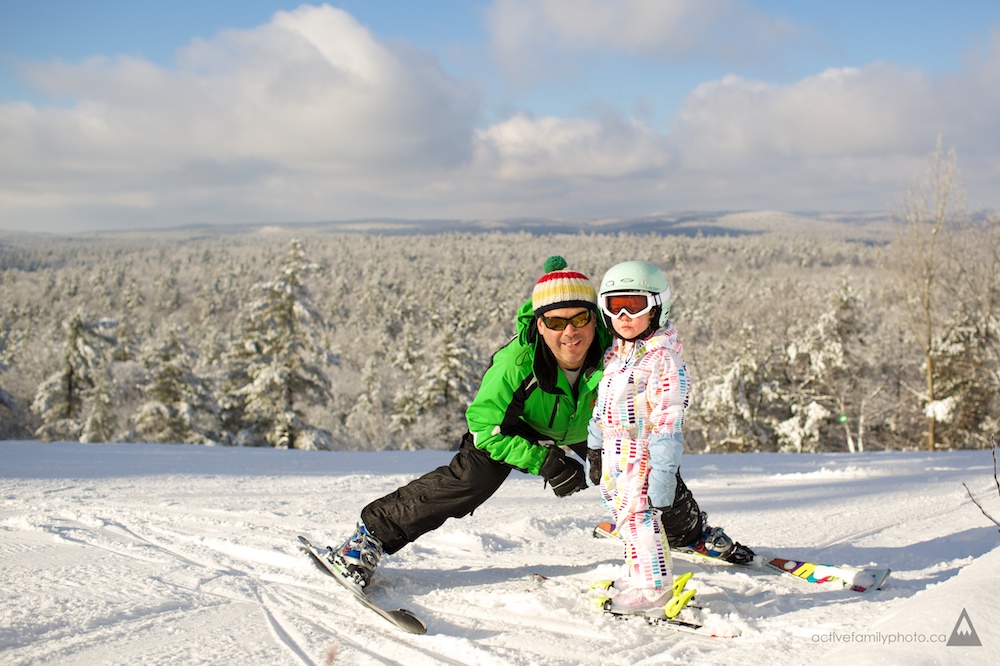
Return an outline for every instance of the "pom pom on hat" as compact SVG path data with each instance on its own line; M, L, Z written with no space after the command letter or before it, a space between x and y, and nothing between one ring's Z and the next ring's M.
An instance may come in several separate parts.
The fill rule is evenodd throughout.
M562 256L556 255L551 256L544 262L543 269L546 274L554 271L565 269L568 265L565 259Z
M545 273L536 284L532 293L532 303L535 315L539 316L550 310L572 307L583 307L597 310L597 293L585 274L568 269L566 260L562 256L555 255L549 257L544 264Z

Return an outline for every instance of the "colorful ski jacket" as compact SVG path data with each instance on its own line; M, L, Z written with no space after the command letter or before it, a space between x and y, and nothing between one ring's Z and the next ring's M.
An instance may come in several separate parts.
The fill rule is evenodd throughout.
M595 337L574 391L557 365L554 357L537 331L530 299L520 309L517 316L517 335L494 354L476 396L466 411L466 419L477 448L487 451L492 458L537 476L551 446L565 446L586 442L601 375L601 358L610 341L610 337L599 316Z

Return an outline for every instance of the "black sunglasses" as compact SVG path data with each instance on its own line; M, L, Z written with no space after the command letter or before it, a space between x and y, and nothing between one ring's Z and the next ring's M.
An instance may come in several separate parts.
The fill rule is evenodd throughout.
M540 316L546 327L554 331L562 331L570 324L578 329L587 325L593 319L593 311L588 309L569 318L550 316Z

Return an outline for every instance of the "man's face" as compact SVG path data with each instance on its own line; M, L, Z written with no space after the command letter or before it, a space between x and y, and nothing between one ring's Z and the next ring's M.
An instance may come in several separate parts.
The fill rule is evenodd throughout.
M579 329L570 322L562 331L550 329L541 317L536 320L536 325L539 332L556 359L558 365L565 370L575 370L582 367L594 338L596 334L596 313L591 312L590 320ZM544 317L554 317L569 320L583 313L587 312L587 308L571 307L551 310L545 313Z

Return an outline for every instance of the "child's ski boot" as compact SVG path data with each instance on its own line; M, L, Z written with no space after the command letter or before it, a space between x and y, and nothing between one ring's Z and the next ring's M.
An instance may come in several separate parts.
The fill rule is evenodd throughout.
M662 617L673 619L686 607L696 594L696 589L685 589L693 574L689 572L676 578L671 588L660 591L640 588L630 588L625 581L598 581L592 585L590 595L596 608L617 615L640 615L651 618Z

